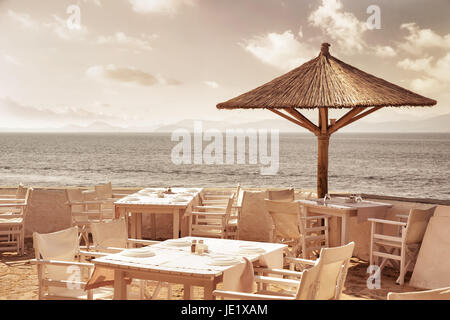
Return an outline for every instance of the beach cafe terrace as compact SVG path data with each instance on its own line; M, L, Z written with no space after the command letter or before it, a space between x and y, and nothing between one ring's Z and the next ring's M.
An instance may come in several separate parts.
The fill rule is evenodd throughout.
M231 188L113 188L110 183L88 188L4 188L0 189L2 216L1 220L2 279L0 290L0 299L265 299L449 299L449 234L450 201L397 198L388 196L340 194L330 192L328 199L318 199L314 191L297 189L266 189L238 186ZM81 269L78 287L68 277L67 269L75 266ZM376 281L369 280L380 271L380 288L374 288ZM320 283L320 290L314 289L314 283ZM369 265L380 267L369 272Z

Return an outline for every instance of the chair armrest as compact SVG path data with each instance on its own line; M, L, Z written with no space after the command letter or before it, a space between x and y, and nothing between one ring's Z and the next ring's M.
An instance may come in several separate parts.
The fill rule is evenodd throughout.
M50 260L35 259L31 259L30 262L31 264L44 265L66 266L76 266L89 268L93 268L95 264L90 263L66 261Z
M309 216L303 217L301 218L307 220L320 219L327 219L330 217L327 215L321 215L319 216Z
M224 212L192 212L189 214L196 215L213 216L224 216L227 214Z
M26 199L22 199L8 198L1 198L0 196L0 203L24 203Z
M282 275L292 277L296 277L301 278L303 273L295 271L282 269L274 269L258 267L255 267L254 270L257 273L271 274Z
M408 224L404 222L403 222L388 220L381 219L369 218L368 221L378 223L394 225L402 226L406 226Z
M15 199L16 196L13 194L0 194L0 198L8 198Z
M300 258L286 257L285 256L284 260L291 263L304 264L308 265L313 266L317 263L316 262L315 260L309 260Z
M263 276L255 276L255 282L258 283L275 284L292 287L297 288L298 288L299 284L300 284L299 280L287 279L271 277Z
M0 203L0 208L17 207L24 207L28 205L25 203Z
M86 201L81 201L67 202L63 203L70 206L73 205L77 205L94 204L103 204L107 202L106 200L88 200Z
M225 298L229 298L237 300L295 300L294 296L290 297L286 296L266 295L262 294L255 294L238 292L230 291L216 290L214 291L213 292L213 296Z
M224 209L227 207L225 206L214 206L207 205L203 206L195 206L192 208L197 209Z
M1 220L2 219L10 219L19 218L23 218L23 214L2 214L0 213Z

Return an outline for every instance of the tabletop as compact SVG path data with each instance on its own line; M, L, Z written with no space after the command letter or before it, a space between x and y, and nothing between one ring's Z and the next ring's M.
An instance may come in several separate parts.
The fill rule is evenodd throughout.
M340 197L336 197L326 201L325 203L323 199L295 200L298 202L311 205L325 207L340 209L353 209L357 210L361 208L386 207L391 208L393 204L378 202L364 200L359 202L350 202L345 198Z
M115 202L116 205L148 205L185 207L190 204L195 197L204 189L200 188L171 188L171 193L167 193L167 188L145 188L133 194L131 194Z
M167 240L149 247L140 248L143 250L147 250L155 254L153 256L145 257L127 256L126 251L94 259L93 264L109 267L119 266L142 271L154 271L166 273L171 273L202 276L217 276L239 264L244 263L243 256L252 261L260 261L264 264L270 265L272 261L265 261L270 259L271 254L283 249L287 246L282 244L223 239L192 237L183 237L185 238ZM204 244L208 246L208 252L201 255L191 253L191 241L194 240L203 240Z

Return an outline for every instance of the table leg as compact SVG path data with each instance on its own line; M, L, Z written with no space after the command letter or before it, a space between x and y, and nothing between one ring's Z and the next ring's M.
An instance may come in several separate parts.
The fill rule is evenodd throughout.
M348 231L349 233L349 219L347 215L342 215L341 228L341 244L342 246L347 244L349 240L348 237L349 239Z
M130 233L130 237L133 239L135 239L137 235L136 234L136 213L132 212L131 214L130 221L131 226L129 227L131 228Z
M156 240L156 214L152 213L150 216L151 220L151 238L152 240Z
M188 217L188 236L191 236L192 232L192 221L193 217L191 213Z
M142 213L137 213L136 216L136 239L142 239Z
M173 239L175 239L179 238L179 217L180 219L179 214L180 213L179 209L174 209L173 214Z
M184 300L191 300L193 296L193 286L185 284L184 287Z
M119 270L115 270L114 273L114 300L127 300L127 287L125 279L125 274L124 272Z
M213 282L210 283L206 285L205 284L204 291L204 300L213 300L213 292L216 288L216 284Z

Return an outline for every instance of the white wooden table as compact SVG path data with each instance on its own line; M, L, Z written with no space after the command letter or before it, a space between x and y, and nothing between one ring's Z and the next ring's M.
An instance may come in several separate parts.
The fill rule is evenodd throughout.
M151 249L156 255L148 258L137 258L124 256L120 254L114 254L92 260L96 267L114 269L114 299L123 300L127 298L125 278L134 278L182 284L184 285L184 299L188 300L192 299L192 292L193 286L199 286L204 288L204 299L213 299L213 293L218 283L223 282L226 289L232 288L240 278L235 272L242 269L245 264L242 258L245 257L252 261L271 268L281 268L283 263L283 251L287 246L283 244L255 242L235 240L192 237L180 238L190 242L194 239L198 240L203 239L205 244L209 247L209 252L203 255L191 254L190 246L178 247L168 245L167 241L151 246ZM213 259L220 256L235 257L239 260L231 265L219 266L212 263ZM240 246L249 244L261 248L263 252L255 253L242 252Z
M173 238L180 238L180 222L183 215L190 205L198 198L202 188L171 188L172 194L165 193L163 198L158 198L158 192L165 192L166 188L145 188L133 194L131 194L119 200L114 203L115 209L115 218L126 216L129 212L131 215L131 224L130 237L138 239L142 239L142 214L152 214L152 223L153 233L152 238L155 238L155 214L171 214L173 217Z
M392 207L392 204L378 202L364 201L353 203L347 203L344 198L334 198L330 200L327 200L325 204L323 200L324 199L296 200L315 213L324 214L339 217L341 220L341 230L340 245L346 245L349 241L349 229L350 217L357 217L359 213L364 210L364 212L376 211L382 215L386 213L387 209Z

